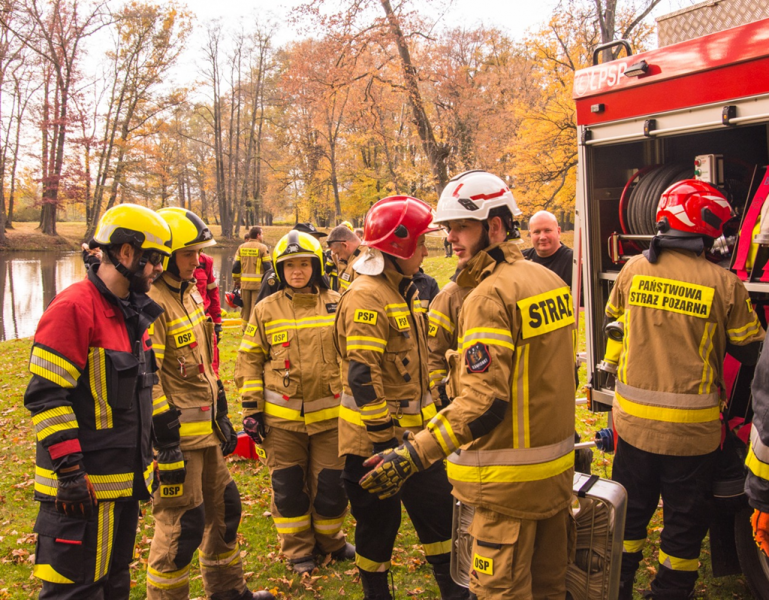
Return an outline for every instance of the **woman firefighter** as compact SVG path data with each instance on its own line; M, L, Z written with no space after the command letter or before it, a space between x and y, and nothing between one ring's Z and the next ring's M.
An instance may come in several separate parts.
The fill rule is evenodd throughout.
M339 294L329 289L323 278L323 253L319 243L312 235L292 230L276 244L272 258L280 289L254 306L238 353L236 380L242 397L244 430L265 449L273 491L272 514L284 553L298 574L311 573L316 569L315 554L331 554L333 559L344 560L354 558L355 548L347 542L341 528L348 504L341 478L344 461L338 454L338 420L341 390L339 359L333 343L334 320Z

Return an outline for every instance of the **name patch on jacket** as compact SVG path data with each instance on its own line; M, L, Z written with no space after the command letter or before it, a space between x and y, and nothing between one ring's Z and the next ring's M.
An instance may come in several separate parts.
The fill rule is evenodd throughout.
M337 303L326 303L325 306L326 307L327 313L331 314L336 313L337 309Z
M287 331L282 331L284 332L279 332L272 335L272 345L282 344L288 342L288 335Z
M557 330L575 323L572 299L569 288L566 286L521 300L517 304L522 316L522 337L526 339Z
M487 371L491 363L491 359L486 345L480 342L477 342L465 350L465 358L468 371L475 373L481 373Z
M437 325L433 323L430 323L428 329L428 336L431 337L436 337L438 329Z
M260 249L258 248L241 248L240 250L240 254L241 256L256 257L260 256Z
M248 324L245 330L245 335L251 336L255 336L257 328L256 325L252 324Z
M351 274L347 272L345 272L341 275L341 279L345 281L349 282L351 278Z
M400 330L410 329L408 317L404 316L396 316L395 319L397 328Z
M183 495L183 484L171 484L167 485L160 485L160 496L164 498L169 498L178 497Z
M378 313L374 311L370 311L361 309L357 309L354 314L354 322L361 323L366 323L372 325L376 325Z
M635 275L632 281L628 301L629 305L659 309L700 318L708 318L714 296L714 288L681 281L655 277Z
M493 559L487 558L481 556L474 552L473 566L475 570L481 573L488 575L493 575Z
M174 337L177 348L185 347L195 342L196 340L193 330L190 330L185 332L174 334Z

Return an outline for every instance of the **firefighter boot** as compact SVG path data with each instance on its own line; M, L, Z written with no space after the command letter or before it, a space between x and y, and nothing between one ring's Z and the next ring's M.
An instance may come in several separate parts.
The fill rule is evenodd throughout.
M356 554L356 547L348 542L347 541L343 547L331 553L331 558L335 561L340 562L354 559Z
M628 581L620 581L619 592L616 600L632 600L633 596L633 586L634 580L630 580Z
M241 594L234 590L226 591L228 592L215 593L211 595L211 600L275 600L275 596L271 592L264 590L253 592L246 587Z
M370 572L359 569L360 578L364 593L364 600L392 600L392 596L388 584L388 575L389 571L379 572Z
M450 572L450 562L433 565L434 576L439 588L442 600L469 600L469 590L455 583L452 578Z

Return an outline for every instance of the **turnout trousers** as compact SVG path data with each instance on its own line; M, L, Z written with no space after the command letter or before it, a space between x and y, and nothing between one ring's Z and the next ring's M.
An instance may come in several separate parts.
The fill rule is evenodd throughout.
M450 560L453 507L452 487L448 481L444 461L438 461L424 471L416 473L406 481L398 494L383 500L361 487L358 482L371 468L362 466L366 458L355 455L346 455L344 482L350 501L351 511L357 522L355 537L356 551L355 565L364 572L384 572L390 568L392 552L401 521L401 501L405 507L411 519L419 539L424 548L427 562L433 567L448 564Z
M38 536L33 574L44 581L39 598L45 600L123 600L128 598L130 591L130 573L129 566L133 558L139 511L138 501L126 501L120 502L100 501L88 519L67 516L57 512L53 502L41 502L34 530Z
M485 509L476 509L473 521L468 531L473 537L473 561L470 576L470 591L477 595L478 600L563 600L566 596L566 573L568 563L575 548L576 526L569 506L550 518L539 520L518 519Z
M241 297L243 304L241 311L242 328L244 331L249 321L260 290L258 289L254 290L241 288Z
M310 435L305 433L290 431L272 426L264 440L263 445L271 478L272 494L272 515L280 539L282 552L293 562L299 562L312 556L316 548L323 554L329 554L344 547L346 542L342 527L348 503L341 477L344 461L338 455L338 428Z
M642 558L648 524L658 506L660 495L663 502L663 529L660 535L659 568L650 590L655 599L675 600L688 598L696 582L702 541L707 533L712 501L712 477L716 452L697 456L674 456L654 454L638 449L619 437L613 469L612 479L622 484L628 492L628 502L621 573L622 587L631 586L637 569Z
M184 484L161 495L164 485L155 492L153 514L156 522L155 533L150 549L147 577L147 597L151 600L187 600L189 595L190 566L195 550L199 548L199 560L205 592L211 600L238 598L246 589L237 539L237 532L241 517L240 495L223 458L220 447L217 445L198 450L183 451L187 470Z

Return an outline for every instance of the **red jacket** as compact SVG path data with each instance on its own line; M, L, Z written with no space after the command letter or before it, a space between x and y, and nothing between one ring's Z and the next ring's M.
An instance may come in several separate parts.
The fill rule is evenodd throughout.
M206 315L210 316L215 324L221 323L221 309L218 285L213 270L213 258L201 252L199 260L200 265L195 271L195 276L198 290L204 301L204 310Z

